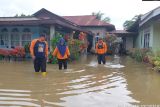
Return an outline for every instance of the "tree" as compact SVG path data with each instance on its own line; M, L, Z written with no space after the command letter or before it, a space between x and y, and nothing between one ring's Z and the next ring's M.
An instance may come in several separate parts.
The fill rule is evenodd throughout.
M104 13L101 13L100 11L98 12L92 12L92 15L96 16L96 19L106 22L110 22L111 21L110 17L104 17L103 19Z
M21 14L21 15L16 14L14 17L29 17L33 15L26 15L22 13Z
M133 25L135 21L130 20L126 20L123 24L123 26L125 30L132 26Z
M130 20L126 20L123 24L124 29L128 29L130 27L140 18L141 14L140 15L136 15Z

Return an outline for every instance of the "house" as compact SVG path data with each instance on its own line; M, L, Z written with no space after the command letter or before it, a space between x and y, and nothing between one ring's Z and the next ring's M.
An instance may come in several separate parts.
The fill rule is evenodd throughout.
M93 44L89 44L92 46L91 47L95 48L95 44L99 37L105 37L107 32L109 32L115 30L115 26L111 24L97 19L95 15L83 15L81 16L64 16L62 17L78 25L82 28L86 30L91 31L93 34L93 36L88 36L90 37L89 39L90 41L89 42Z
M0 17L0 47L7 48L12 48L18 46L25 46L25 44L30 43L32 39L39 37L40 33L45 33L47 36L47 40L50 46L50 50L51 48L52 50L50 40L55 37L55 32L59 32L63 34L73 34L74 31L75 36L76 36L81 32L85 32L87 35L87 39L89 44L88 49L89 50L93 47L95 47L95 44L98 37L105 37L106 33L110 31L115 30L115 26L111 24L96 19L96 16L89 15L79 16L59 16L43 8L42 9L38 11L31 16L27 17ZM96 34L100 33L99 34L99 35ZM77 38L79 38L78 37L74 37Z
M135 36L134 43L134 47L137 48L148 48L152 49L153 52L156 52L160 50L160 6L150 11L143 15L141 15L141 16L131 27L127 29L127 31L131 31L136 33L137 31L137 35Z
M134 48L134 42L135 36L138 34L135 32L131 32L124 30L115 30L108 33L116 35L116 37L117 37L120 44L120 47L118 48L124 49L121 51L126 52L130 50L130 49Z
M6 48L10 48L18 46L23 46L28 43L30 43L32 39L39 37L40 32L41 33L45 33L47 36L47 40L50 46L50 50L51 48L52 50L50 40L55 37L55 32L68 33L72 33L73 31L80 32L86 32L87 34L87 31L83 29L78 25L72 22L67 20L62 17L55 14L43 8L42 9L33 14L32 16L28 17L0 17L0 47Z

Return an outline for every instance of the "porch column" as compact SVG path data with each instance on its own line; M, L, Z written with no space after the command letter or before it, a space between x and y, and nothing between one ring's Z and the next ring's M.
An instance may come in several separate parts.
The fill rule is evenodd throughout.
M19 45L22 46L22 32L20 30L19 35L19 40L20 38L19 42Z
M52 48L51 40L55 37L55 27L56 26L52 25L50 27L50 42L49 46L50 44L49 48L50 46L50 51L54 50Z
M92 47L95 51L95 42L96 44L95 38L95 34L93 37L93 42L92 46L94 47Z
M8 48L11 48L11 31L9 29L8 34Z

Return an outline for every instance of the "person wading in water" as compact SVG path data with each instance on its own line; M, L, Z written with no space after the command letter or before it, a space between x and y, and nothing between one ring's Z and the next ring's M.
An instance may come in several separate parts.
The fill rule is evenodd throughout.
M107 51L107 46L105 42L104 43L102 38L99 38L98 41L98 43L96 43L96 51L98 62L98 64L101 64L102 61L104 65L106 62L105 56Z
M65 70L66 68L67 70L67 61L70 56L70 52L68 46L66 44L64 39L62 38L61 38L58 43L58 44L55 49L52 55L57 57L58 60L59 70L62 70L62 64Z
M45 40L45 34L41 34L39 38L37 39L32 40L30 47L30 51L34 64L34 68L36 73L40 71L41 70L43 76L47 75L46 74L46 61L48 57L48 44Z

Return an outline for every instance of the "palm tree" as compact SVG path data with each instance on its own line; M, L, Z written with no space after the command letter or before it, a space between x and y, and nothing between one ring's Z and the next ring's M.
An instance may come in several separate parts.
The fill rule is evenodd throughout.
M104 13L102 13L99 11L100 12L95 13L97 12L92 12L92 15L96 16L96 19L107 22L110 22L112 20L108 17L104 17L103 19Z
M110 17L105 17L103 20L103 21L108 22L112 21L111 20Z

